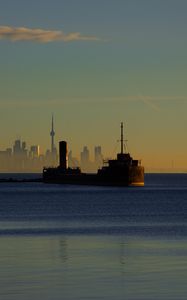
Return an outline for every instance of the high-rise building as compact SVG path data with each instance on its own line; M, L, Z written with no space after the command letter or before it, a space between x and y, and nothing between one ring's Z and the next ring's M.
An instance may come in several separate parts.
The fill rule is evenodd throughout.
M21 142L21 140L17 140L14 142L13 149L13 156L19 158L17 157L21 158L25 158L27 156L26 143L27 142Z
M30 151L29 154L30 158L38 158L40 154L39 148L40 150L39 145L33 145L30 147Z
M22 142L22 150L25 151L26 149L26 142L24 142L26 141Z
M86 145L85 147L84 145L83 150L81 153L81 165L83 165L83 166L88 164L89 162L89 151Z
M81 169L84 171L90 171L90 164L89 151L86 145L85 147L84 145L83 150L80 154L80 161Z
M79 167L79 162L76 157L73 157L71 149L68 154L68 164L70 168L74 168Z
M14 143L13 148L13 154L16 155L20 155L22 153L21 142L20 140L16 140Z
M97 167L102 166L103 160L103 154L102 156L101 146L95 146L94 151L94 161Z

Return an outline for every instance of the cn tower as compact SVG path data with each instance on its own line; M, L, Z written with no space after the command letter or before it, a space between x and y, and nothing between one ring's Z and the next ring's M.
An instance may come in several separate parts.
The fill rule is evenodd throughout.
M52 114L52 122L51 126L52 124L51 129L50 135L51 137L51 153L54 154L55 152L54 138L55 134L54 127L54 119Z

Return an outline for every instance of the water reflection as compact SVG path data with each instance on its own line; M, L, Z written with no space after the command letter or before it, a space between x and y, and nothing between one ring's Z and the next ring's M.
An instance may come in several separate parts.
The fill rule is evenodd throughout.
M55 299L53 300L66 299L70 300L89 299L97 300L100 299L115 300L156 299L160 300L167 299L185 299L187 291L186 283L187 271L187 240L179 240L175 239L171 240L148 238L117 236L80 236L58 235L60 236L1 237L0 240L0 299L6 300Z
M59 241L59 257L62 263L63 263L67 262L68 258L68 240L65 238L60 238Z
M122 266L124 266L125 262L125 245L124 241L120 241L122 242L119 242L119 261Z

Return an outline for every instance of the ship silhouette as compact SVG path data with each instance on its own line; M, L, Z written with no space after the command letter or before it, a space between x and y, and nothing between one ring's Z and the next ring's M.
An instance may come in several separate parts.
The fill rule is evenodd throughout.
M51 167L43 169L43 181L46 183L74 184L83 185L89 185L112 186L144 186L144 168L141 164L141 160L135 160L131 157L130 153L126 153L124 150L123 127L123 123L121 123L121 151L117 155L116 159L112 159L107 161L97 172L93 174L87 173L83 173L80 168L68 168L67 149L67 141L59 141L59 157L60 159L58 167Z

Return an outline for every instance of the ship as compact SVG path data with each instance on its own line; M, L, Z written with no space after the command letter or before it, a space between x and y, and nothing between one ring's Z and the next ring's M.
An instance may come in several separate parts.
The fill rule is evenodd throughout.
M43 182L46 183L71 184L76 185L85 185L108 186L144 186L144 168L141 164L141 160L136 160L132 158L130 154L124 148L123 122L121 124L121 140L120 138L121 149L120 153L117 153L116 159L110 159L105 162L102 167L98 169L97 173L88 173L82 172L80 168L72 168L68 167L68 160L67 141L59 141L59 167L43 167Z

